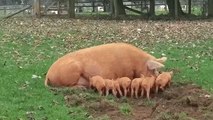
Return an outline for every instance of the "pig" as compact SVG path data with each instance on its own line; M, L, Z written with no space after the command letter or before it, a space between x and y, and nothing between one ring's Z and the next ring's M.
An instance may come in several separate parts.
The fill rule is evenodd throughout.
M120 95L123 96L127 97L127 93L131 84L131 79L127 77L120 77L122 78L118 78L117 80L119 83L120 87L122 87L124 91L124 94Z
M171 72L163 72L159 75L158 76L156 79L155 84L155 90L156 88L155 93L158 93L158 88L160 88L163 92L164 90L164 89L167 85L170 86L171 80L173 75L173 71L169 71Z
M107 97L109 93L109 89L110 90L114 91L115 89L114 85L114 81L109 79L105 79L105 85L106 91L106 95ZM116 96L115 92L113 92L114 96Z
M113 81L114 87L113 91L112 91L114 96L117 96L117 92L118 90L119 96L122 96L122 91L121 91L119 82L116 80Z
M142 82L144 79L144 75L140 75L142 76L140 78L136 78L131 81L131 97L133 98L135 92L135 97L138 98L138 92L141 86ZM142 92L141 91L141 93L142 93Z
M89 78L96 75L100 75L105 79L115 79L123 77L127 77L131 79L139 77L141 73L147 76L154 74L154 70L164 67L163 63L166 61L166 57L159 58L155 58L155 57L140 49L132 45L125 43L111 43L107 44L96 46L75 51L67 54L63 56L57 60L52 64L47 72L45 80L45 85L52 87L78 87L89 88Z
M146 92L146 96L149 101L150 97L150 93L151 87L152 89L155 85L155 82L156 78L153 74L151 77L145 77L141 84L141 89L142 87L141 92L142 97L144 93L144 89Z
M90 87L92 87L96 88L100 95L103 95L103 90L104 92L105 86L106 86L105 81L102 77L97 75L98 76L94 76L90 78L89 77L90 83Z

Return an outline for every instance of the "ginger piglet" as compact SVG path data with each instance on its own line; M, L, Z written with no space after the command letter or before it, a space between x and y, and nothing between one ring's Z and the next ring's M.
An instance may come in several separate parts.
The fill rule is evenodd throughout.
M118 78L117 81L118 81L120 86L122 87L124 91L124 95L120 95L122 96L125 96L126 98L128 90L131 84L131 79L127 77L120 77L122 78Z
M108 96L109 92L109 90L112 90L113 92L114 88L114 81L109 79L105 79L105 84L106 92L106 96Z
M90 78L90 87L95 87L101 96L102 94L103 96L103 91L105 87L105 80L100 76L94 76Z
M149 101L150 96L150 92L151 88L153 88L155 83L155 79L157 79L153 76L149 77L145 77L145 78L142 82L141 87L142 89L141 94L143 95L145 89L146 93L146 96Z
M158 76L156 79L155 84L156 88L155 89L155 93L159 93L158 92L159 87L163 92L164 90L164 88L168 85L169 88L170 86L171 80L173 75L173 71L169 72L163 72L159 75Z
M112 81L114 82L114 87L113 91L112 91L114 96L117 96L117 90L119 94L121 96L122 96L122 92L121 91L119 82L116 80Z
M133 98L135 92L135 97L138 98L138 92L141 86L144 76L142 74L140 78L136 78L132 80L131 85L131 97ZM141 95L142 95L142 94L141 93Z

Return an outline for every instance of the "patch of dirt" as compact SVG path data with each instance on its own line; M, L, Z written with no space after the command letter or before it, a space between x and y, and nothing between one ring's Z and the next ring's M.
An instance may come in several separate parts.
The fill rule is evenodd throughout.
M109 116L107 118L115 120L127 120L131 119L138 120L188 120L196 119L201 120L209 120L213 119L213 99L212 95L198 86L193 84L180 84L176 85L173 85L169 88L163 92L161 92L156 95L152 95L151 101L149 101L144 98L137 99L127 98L101 97L97 95L92 94L87 92L82 94L65 94L65 100L68 106L82 106L87 109L92 118L101 118L105 116ZM124 114L121 109L121 106L127 107L123 104L131 105L129 106L131 107L126 109L131 109L129 114Z

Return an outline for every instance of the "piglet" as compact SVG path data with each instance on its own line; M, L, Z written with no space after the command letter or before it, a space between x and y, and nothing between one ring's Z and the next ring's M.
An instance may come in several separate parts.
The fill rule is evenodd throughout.
M106 92L106 96L108 96L109 92L109 90L113 90L112 91L115 89L114 86L114 81L109 79L105 79L105 84Z
M120 77L122 78L118 78L117 81L118 81L120 86L122 87L124 91L124 95L120 95L122 96L125 96L126 98L127 94L127 93L131 83L131 79L127 77Z
M142 88L141 95L145 94L144 93L144 89L146 92L146 96L149 101L150 96L149 98L150 94L151 87L152 88L153 88L155 84L155 81L156 77L154 76L150 76L152 77L144 77L146 78L142 81L141 88Z
M142 74L140 78L136 78L132 80L131 85L131 97L133 98L135 92L135 97L138 98L138 92L141 86L142 82L144 78L144 77Z
M90 83L90 88L93 87L95 87L101 96L102 94L103 96L103 92L106 85L105 84L105 80L100 76L94 76L90 78L89 77Z
M158 76L156 79L155 84L155 88L156 86L155 90L156 88L155 93L159 93L158 92L159 87L163 92L164 90L164 89L167 85L170 86L171 80L173 75L173 71L169 72L163 72L159 75Z
M119 96L122 96L122 92L121 91L119 82L117 80L113 80L114 84L114 88L113 91L112 91L114 96L117 96L117 92L118 90Z

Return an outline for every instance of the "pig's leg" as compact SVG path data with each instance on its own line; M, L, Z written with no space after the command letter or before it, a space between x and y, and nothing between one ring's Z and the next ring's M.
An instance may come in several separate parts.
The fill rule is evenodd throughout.
M122 96L124 95L122 93L120 87L117 88L119 89L117 89L121 97Z
M149 96L150 92L150 88L147 88L146 93L148 101L150 98Z
M109 88L106 88L106 96L108 96L109 92Z
M168 85L169 88L171 86L171 82L169 80Z
M89 87L89 81L83 77L80 77L78 81L77 85L82 86Z
M158 87L160 86L156 85L155 93L157 94L158 92Z
M100 89L99 94L101 97L103 94L103 93Z
M127 88L125 88L124 91L124 96L127 97Z
M131 97L133 98L134 93L134 89L132 85L131 90Z
M116 89L113 89L112 91L114 96L116 97L117 96L117 92Z
M144 93L144 89L142 87L141 89L141 97L143 97Z
M90 84L85 78L81 77L76 81L77 83L77 84L73 86L74 85L68 85L68 87L71 87L75 89L85 89L89 88Z
M138 97L138 92L139 88L137 86L135 89L135 95L137 99Z
M99 93L100 96L104 95L103 94L102 88L98 87L97 88L97 89Z
M162 86L160 86L160 88L163 92L164 91L164 87Z

